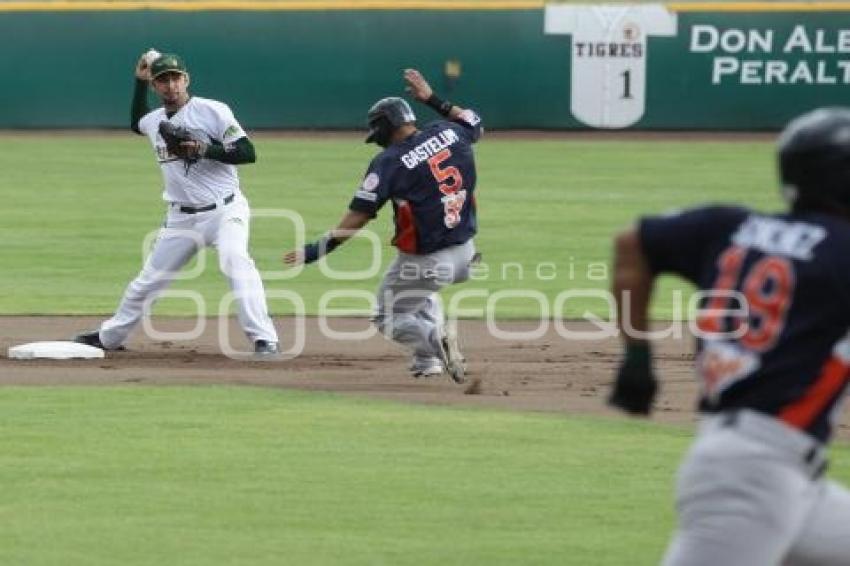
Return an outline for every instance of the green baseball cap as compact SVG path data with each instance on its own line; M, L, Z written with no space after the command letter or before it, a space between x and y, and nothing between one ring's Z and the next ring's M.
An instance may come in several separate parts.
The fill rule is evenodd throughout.
M151 78L154 79L160 75L169 72L176 72L188 75L185 63L178 55L166 53L154 60L150 67Z

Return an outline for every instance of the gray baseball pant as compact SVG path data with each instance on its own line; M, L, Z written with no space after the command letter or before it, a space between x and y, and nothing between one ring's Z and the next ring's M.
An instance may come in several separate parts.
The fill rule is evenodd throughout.
M663 565L671 566L850 566L850 492L838 484L820 477L826 459L822 449L814 439L772 417L744 409L731 419L727 416L709 417L701 424L697 438L680 468L677 489L679 527L669 547Z
M438 294L439 290L448 285L465 281L469 278L470 266L475 250L474 242L470 240L463 244L449 247L433 253L422 255L399 253L388 269L378 290L376 312L373 319L379 330L388 338L401 344L413 354L413 369L424 368L438 363L439 333L444 321L444 315Z

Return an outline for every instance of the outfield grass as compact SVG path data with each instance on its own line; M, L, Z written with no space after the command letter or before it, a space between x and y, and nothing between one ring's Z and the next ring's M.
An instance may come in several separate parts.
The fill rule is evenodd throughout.
M37 565L238 564L412 564L532 564L637 566L657 564L673 525L672 494L675 467L689 441L688 431L639 422L404 405L329 395L230 387L158 388L74 388L0 388L0 486L0 563ZM847 482L850 452L836 449L834 471Z
M779 208L770 143L649 142L645 141L543 141L486 139L478 145L480 228L479 242L490 274L457 289L481 288L492 294L498 290L527 289L543 292L550 306L564 289L607 288L606 272L612 235L640 214L655 213L706 201L727 201L771 209ZM146 140L132 136L95 137L45 136L3 137L7 166L0 184L0 266L0 314L47 313L111 313L127 283L140 268L142 239L162 222L161 179ZM290 209L303 215L311 239L339 220L375 149L351 139L262 139L257 140L259 163L241 168L244 187L255 209ZM293 244L294 232L289 221L258 217L253 224L252 251L262 271L278 271L280 254ZM380 275L365 280L338 282L326 277L311 265L296 280L267 280L267 288L292 290L303 296L308 310L315 313L320 295L331 288L374 290ZM178 283L175 288L200 290L214 313L227 288L212 253L206 272L197 280ZM356 241L327 259L336 270L360 270L369 266L368 245ZM500 300L495 309L500 317L538 317L542 309L530 299ZM385 245L384 264L393 256L388 245L391 212L388 207L373 226ZM566 315L578 316L587 308L605 317L604 304L589 299L569 302ZM163 300L156 311L162 314L188 314L194 309L187 301ZM661 287L656 316L670 317L670 284ZM369 310L364 300L334 301L333 305ZM270 301L274 313L292 312L292 305L283 301ZM464 302L465 306L483 306L485 298ZM538 278L537 265L545 264Z
M524 564L629 565L652 564L661 552L673 520L669 496L674 465L688 439L683 431L635 423L410 406L322 395L238 388L0 388L3 438L0 442L0 564L50 564L198 564Z

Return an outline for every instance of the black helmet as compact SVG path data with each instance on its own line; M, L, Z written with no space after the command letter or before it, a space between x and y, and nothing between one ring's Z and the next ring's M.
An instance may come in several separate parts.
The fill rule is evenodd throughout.
M784 195L794 209L815 208L836 209L843 212L850 212L850 108L833 107L814 110L799 117L790 122L780 136L778 143L779 166Z
M367 143L376 143L382 147L387 147L394 131L405 124L415 122L416 118L410 106L404 99L396 97L388 97L377 101L368 112L368 121L369 133L365 141Z

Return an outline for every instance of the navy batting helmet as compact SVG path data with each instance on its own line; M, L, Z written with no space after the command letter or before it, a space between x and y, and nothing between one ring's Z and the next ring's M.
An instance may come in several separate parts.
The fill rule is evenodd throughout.
M390 143L392 133L404 124L415 122L416 118L410 106L404 99L396 97L388 97L377 101L367 113L369 132L365 142L370 143L374 142L383 147L387 147Z
M778 146L780 176L783 184L783 194L795 209L815 208L829 208L850 213L850 108L818 108L791 121L780 136Z

